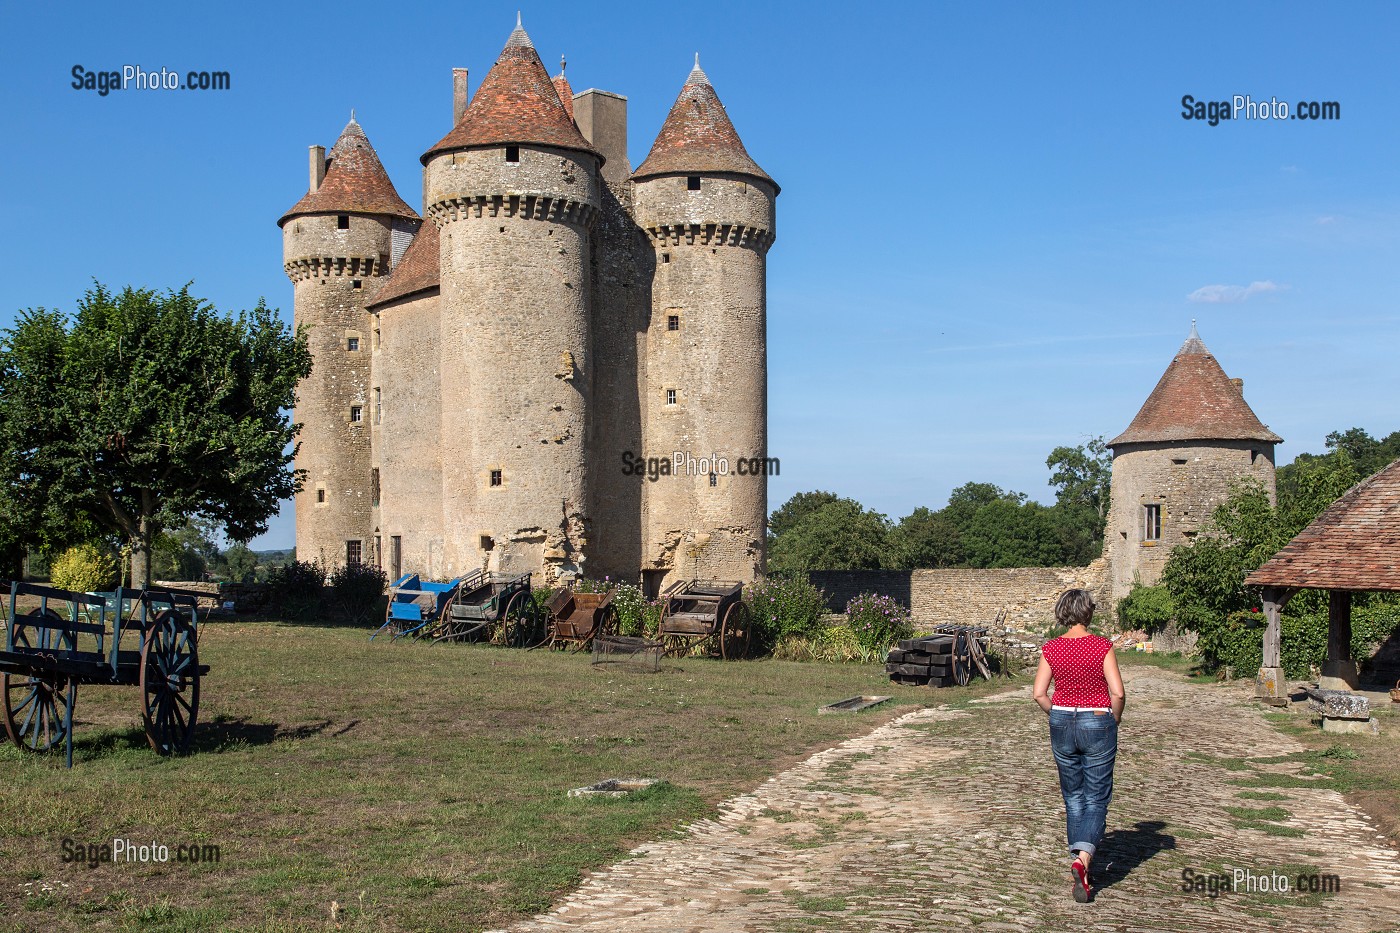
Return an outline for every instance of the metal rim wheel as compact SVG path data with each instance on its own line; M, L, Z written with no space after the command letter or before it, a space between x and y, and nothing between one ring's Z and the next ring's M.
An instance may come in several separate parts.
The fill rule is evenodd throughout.
M610 604L604 610L594 634L594 638L602 636L612 637L618 635L619 619L616 607Z
M729 607L725 614L720 635L720 645L721 657L726 660L739 660L748 658L752 632L752 628L749 622L749 616L746 605L741 602L736 602Z
M969 683L971 676L971 666L967 642L968 636L963 632L958 632L955 636L953 647L950 655L952 675L955 683L959 686L965 686Z
M177 611L165 610L157 615L146 632L141 651L140 686L143 697L143 719L148 742L154 750L163 755L182 754L189 749L196 724L199 700L200 680L195 629Z
M664 657L682 657L688 654L695 644L695 640L687 635L666 633L658 635L658 640L662 641L662 652Z

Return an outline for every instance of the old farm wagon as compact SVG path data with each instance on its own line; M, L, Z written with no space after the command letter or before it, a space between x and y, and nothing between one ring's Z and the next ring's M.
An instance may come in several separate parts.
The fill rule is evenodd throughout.
M695 648L703 647L725 659L745 658L749 655L752 632L748 608L742 599L742 583L733 581L682 580L673 584L662 593L662 613L657 636L663 642L666 655L675 656L688 653Z
M112 593L77 593L41 585L15 582L10 584L4 648L0 653L6 733L19 748L29 752L45 752L62 745L71 768L73 717L78 685L124 685L140 687L142 717L148 742L160 755L179 754L189 749L197 720L201 677L210 669L198 662L198 600L203 594L172 589L118 590ZM37 598L39 605L22 614L18 611L20 597Z
M589 646L596 637L617 634L617 611L613 603L615 591L610 589L602 593L584 593L565 586L553 596L547 605L549 620L549 643L551 648L571 647L578 651Z
M460 577L445 583L422 581L418 574L405 574L391 585L384 624L369 637L372 641L378 634L392 633L392 639L408 636L417 637L423 630L440 624L462 581Z
M455 593L438 623L423 630L425 635L436 641L488 640L512 647L529 648L541 645L547 636L544 618L534 602L530 573L512 574L476 570L460 580Z

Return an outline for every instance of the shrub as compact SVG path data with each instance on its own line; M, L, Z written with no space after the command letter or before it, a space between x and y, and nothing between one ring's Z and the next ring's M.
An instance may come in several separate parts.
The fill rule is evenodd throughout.
M770 576L752 585L748 594L753 632L753 654L769 653L782 639L790 637L813 637L820 633L822 616L826 613L826 598L823 592L811 584L804 574Z
M53 586L74 592L91 592L111 589L116 576L116 564L113 558L93 543L85 543L66 549L50 566L50 579Z
M338 621L353 625L363 624L377 617L378 604L388 584L387 576L383 570L370 564L358 563L339 566L330 574L329 583L332 599L340 614Z
M1258 610L1232 612L1220 623L1201 626L1197 648L1201 656L1203 669L1212 672L1228 666L1233 668L1236 676L1247 676L1257 672L1262 662L1262 643L1266 617Z
M1135 583L1131 590L1118 604L1117 611L1120 624L1127 629L1139 629L1150 632L1165 628L1175 617L1175 607L1170 594L1165 586L1144 586Z
M324 567L317 561L304 561L293 559L283 566L275 568L269 573L270 602L284 615L293 619L309 618L320 609L326 574Z
M913 626L909 610L890 597L866 592L849 601L847 608L848 625L859 645L868 651L880 652L897 640L913 636Z
M624 583L617 586L613 604L618 614L618 633L625 636L638 637L650 637L655 634L659 626L662 604L661 600L648 600L640 586Z

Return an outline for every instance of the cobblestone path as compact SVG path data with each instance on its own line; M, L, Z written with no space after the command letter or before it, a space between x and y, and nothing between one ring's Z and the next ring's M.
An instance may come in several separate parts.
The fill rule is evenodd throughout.
M1400 930L1400 858L1360 812L1321 785L1304 762L1282 758L1303 746L1274 730L1240 688L1192 685L1173 673L1139 667L1126 670L1129 706L1122 729L1108 836L1095 867L1103 873L1093 904L1077 905L1070 899L1062 815L1045 717L1029 699L1029 687L954 709L923 709L828 750L722 805L717 819L697 823L676 837L643 845L622 862L596 874L549 912L513 927L514 931L796 931L800 930L901 931L970 928L980 931L1094 930L1127 933L1288 930L1345 933ZM1182 889L1184 870L1216 875L1242 869L1260 876L1323 873L1340 876L1341 893L1187 893Z

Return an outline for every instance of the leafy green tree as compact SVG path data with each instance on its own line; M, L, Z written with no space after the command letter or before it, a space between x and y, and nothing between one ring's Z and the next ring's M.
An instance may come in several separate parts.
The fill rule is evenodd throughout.
M196 517L177 524L175 520L162 516L158 523L164 528L155 539L152 557L152 576L158 579L182 581L199 580L219 561L220 553L213 539L216 529L210 522Z
M901 569L939 568L959 566L963 559L959 530L948 516L920 506L902 519L892 530L889 537L889 552L890 564Z
M769 551L769 572L798 572L812 570L878 569L887 565L888 541L891 526L885 515L864 509L859 503L849 499L837 499L810 511L774 539Z
M1102 525L1108 513L1110 497L1112 458L1103 437L1098 436L1077 447L1060 446L1054 449L1046 460L1047 467L1052 471L1049 484L1056 487L1057 504L1084 506L1095 511Z
M823 506L840 501L840 497L833 493L819 490L810 492L797 493L770 515L768 526L769 542L788 531L805 517Z
M0 341L0 479L6 498L14 498L4 521L14 536L14 516L31 523L20 527L21 543L28 544L46 533L58 537L83 520L129 543L134 581L149 581L150 557L164 515L202 517L224 528L231 539L245 540L263 532L279 501L297 492L301 478L292 467L297 426L289 420L297 383L310 372L311 360L304 335L293 335L264 304L230 318L183 289L162 294L128 287L116 294L98 283L80 300L75 317L41 309L26 311Z
M258 561L254 552L241 542L235 542L223 553L225 573L229 581L241 583L252 582L256 573Z

